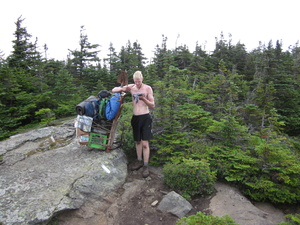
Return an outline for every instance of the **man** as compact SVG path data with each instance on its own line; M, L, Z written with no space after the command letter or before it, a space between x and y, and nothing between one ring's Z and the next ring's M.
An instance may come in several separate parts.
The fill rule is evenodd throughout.
M133 134L136 145L137 161L132 165L131 170L137 170L143 167L143 177L145 178L149 176L149 171L148 166L150 154L149 141L152 137L152 119L149 113L149 108L152 109L156 106L155 105L152 88L150 86L143 83L143 76L140 71L136 71L133 75L134 84L130 84L122 87L116 87L112 89L112 92L130 92L132 95L133 111L133 115L131 120L131 124L133 129Z

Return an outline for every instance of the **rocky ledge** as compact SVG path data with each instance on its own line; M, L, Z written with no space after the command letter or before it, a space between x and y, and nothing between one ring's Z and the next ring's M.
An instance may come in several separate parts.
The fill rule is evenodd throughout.
M86 202L90 200L96 201L101 199L109 193L123 185L127 175L127 165L126 158L122 150L118 149L108 153L94 149L90 150L84 149L76 143L74 138L75 132L73 125L73 121L69 121L61 126L48 127L13 136L8 140L0 142L0 153L3 157L3 162L0 166L0 222L7 225L12 224L46 224L54 216L63 211L80 208Z

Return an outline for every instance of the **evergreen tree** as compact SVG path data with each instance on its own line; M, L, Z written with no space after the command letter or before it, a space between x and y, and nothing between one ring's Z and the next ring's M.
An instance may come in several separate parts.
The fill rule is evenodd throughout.
M61 118L66 116L75 115L75 113L74 106L80 102L82 101L81 96L77 93L77 89L74 84L73 79L73 78L66 69L65 67L61 67L57 73L53 89L51 89L53 94L55 107L52 108L56 118Z
M16 30L14 34L16 39L12 41L13 43L13 50L12 55L9 56L8 61L10 67L13 68L19 68L34 72L36 67L38 63L37 62L41 60L41 56L39 52L37 50L37 38L35 42L35 43L30 42L30 37L31 39L32 35L28 33L26 28L22 26L22 24L24 20L20 17L19 17L16 23Z
M136 42L132 43L134 44L132 46L130 41L129 40L125 48L123 45L119 54L119 58L121 63L121 71L126 71L129 73L127 74L132 74L136 71L138 70L142 71L142 74L145 70L144 67L145 61L146 57L145 59L143 52L142 54L142 49L140 45Z
M163 36L162 44L160 48L159 45L157 45L155 50L153 62L156 68L155 70L156 70L157 79L165 78L164 77L165 75L169 69L169 66L173 65L174 67L175 65L174 60L174 56L171 51L167 49L167 37L165 37Z
M184 46L180 46L175 49L174 54L174 60L176 67L180 68L178 69L183 69L189 67L191 65L193 57L193 54L189 52L189 50L187 46L185 44Z
M282 52L282 44L277 41L275 50L274 54L275 60L275 67L273 75L274 88L276 89L275 98L275 108L276 108L281 120L285 122L285 126L284 128L285 132L291 135L299 135L300 129L299 130L300 120L300 105L299 84L294 78L294 72L293 70L295 61L293 61L292 56L289 52Z
M109 52L107 56L109 57L107 58L105 58L104 61L104 70L101 76L104 86L111 87L118 85L116 82L117 80L118 74L122 71L124 71L124 67L120 58L120 56L115 50L112 43L110 43Z
M99 67L99 76L100 78L98 83L97 84L96 89L99 93L100 90L110 90L114 87L116 86L116 82L117 78L115 77L117 77L116 73L110 72L107 68L105 64L104 66L101 70Z
M115 75L116 76L120 70L122 70L121 66L121 62L117 53L114 48L112 43L110 43L109 52L107 56L109 57L107 58L105 58L104 61L105 64L109 70L110 73Z
M202 47L197 44L194 52L193 53L192 61L190 66L189 67L190 70L194 73L203 73L211 70L210 58L208 54L203 50L202 51Z
M216 38L215 48L212 55L212 58L215 64L214 69L218 69L218 65L221 60L225 63L225 67L230 70L232 68L232 64L229 59L229 50L231 47L231 38L229 41L225 40L223 33L222 31L220 35L220 41L216 36L215 40Z
M0 141L1 139L9 137L12 133L12 131L19 127L21 123L20 117L16 116L15 96L15 92L14 90L18 87L16 77L14 74L14 71L10 68L9 68L7 63L4 60L3 64L0 64L0 81L1 79L0 86Z
M80 50L69 50L71 54L71 58L68 59L68 66L70 73L74 76L76 84L83 84L88 88L93 88L95 84L98 80L99 79L97 73L95 75L92 71L99 66L100 62L100 60L97 56L99 52L100 51L96 49L100 46L97 44L92 44L88 41L88 37L85 33L84 34L85 30L84 26L81 26L80 35L80 40L79 42Z
M145 60L147 59L142 52L142 48L138 42L137 41L133 43L133 53L135 56L135 66L137 66L139 70L144 71Z
M219 60L223 60L225 64L225 66L228 70L232 70L234 74L236 72L240 74L248 74L246 69L246 65L247 53L245 47L245 45L239 42L235 45L232 44L232 41L230 33L229 36L229 41L225 40L223 33L221 33L219 41L217 37L216 39L216 46L214 51L213 52L212 56L215 64L217 64Z
M4 67L7 72L6 76L11 80L5 85L6 93L10 94L9 100L6 104L9 108L9 114L17 122L13 122L11 126L15 128L16 126L25 125L34 121L34 114L38 107L38 103L41 98L41 94L43 90L43 75L41 70L43 65L43 62L41 58L41 54L37 51L37 38L35 43L30 42L31 35L27 33L26 28L22 26L23 19L19 17L16 23L16 30L14 34L16 38L13 42L13 52L7 59L7 66Z
M261 45L249 54L252 58L255 69L255 72L252 83L254 86L251 87L253 93L259 94L262 96L256 98L261 99L262 103L258 104L258 108L262 109L269 105L269 110L275 108L278 114L280 120L285 121L285 131L295 135L298 134L299 116L298 110L299 100L298 84L294 81L293 66L293 61L289 52L282 52L282 45L278 40L276 43L276 48L273 47L272 41L270 41L267 46ZM269 93L272 92L272 98L268 99L266 91Z
M4 54L2 50L0 50L0 64L1 66L4 62Z

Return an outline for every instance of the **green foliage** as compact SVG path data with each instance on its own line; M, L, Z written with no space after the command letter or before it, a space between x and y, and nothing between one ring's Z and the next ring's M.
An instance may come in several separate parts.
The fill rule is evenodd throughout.
M227 215L220 217L209 215L204 214L204 213L199 211L194 215L192 215L188 217L184 217L176 221L176 225L194 225L198 224L213 225L237 225L231 217Z
M53 120L55 119L55 116L51 109L47 108L44 109L40 109L39 111L35 112L35 116L36 114L37 118L39 118L41 123L44 124L48 124Z
M214 120L211 126L208 127L206 131L210 137L214 139L216 142L220 142L224 144L225 146L229 146L234 147L232 146L242 145L245 140L246 138L247 140L247 129L246 127L239 124L234 117L228 116L224 117L226 118L222 118L218 121Z
M243 183L246 187L245 193L255 200L260 201L268 200L277 203L297 203L300 199L300 194L299 187L300 183L299 178L300 172L299 159L299 155L296 155L289 143L286 143L286 139L278 137L272 139L267 142L263 140L255 145L253 158L254 156L257 160L255 166L258 170L257 173L253 173L251 178L250 175Z
M288 219L287 220L286 222L282 222L277 225L299 225L300 223L300 214L294 214L296 215L291 214L288 214L284 216Z
M132 115L133 107L131 102L126 102L127 98L129 97L125 97L125 102L123 105L122 112L120 118L118 127L118 131L119 135L118 134L118 139L121 143L122 148L127 156L129 161L136 159L136 155L135 144L133 137L133 135L131 125L131 119Z
M100 51L96 49L99 47L99 44L92 44L89 42L87 34L85 34L85 30L84 26L81 26L80 35L80 39L79 44L80 50L70 50L72 57L73 58L69 58L68 65L69 72L74 76L76 84L82 84L87 88L92 89L92 88L97 80L95 77L96 68L95 65L100 62L100 60L97 56L98 52Z
M213 145L209 148L206 148L206 154L202 153L202 157L206 157L210 164L212 169L217 170L218 177L234 183L240 186L243 192L254 200L259 201L269 201L275 203L295 203L299 202L300 193L298 188L300 184L299 177L300 173L299 156L295 155L294 151L288 143L284 144L286 140L283 138L270 139L269 143L259 137L251 137L247 143L249 149L245 149L234 147L229 147Z
M156 155L151 159L157 162L163 163L173 157L181 157L186 155L188 157L192 145L207 128L212 122L212 118L209 112L204 111L199 105L187 103L189 92L184 91L184 89L179 89L170 83L168 88L165 83L157 82L156 87L156 107L154 112L155 122L154 127L158 127L160 135L156 136L153 143L159 148L158 155Z
M257 169L255 166L256 159L247 155L242 149L238 148L234 148L219 146L213 146L207 149L207 159L209 160L212 169L217 171L217 174L220 179L225 179L230 182L242 182L248 177L250 177L257 173Z
M163 170L164 178L164 182L169 186L182 194L185 198L189 199L196 195L207 195L213 193L213 187L215 180L215 173L210 171L209 164L203 160L184 159L180 162L176 163L171 163L165 164Z
M16 26L16 30L14 34L15 38L16 39L12 41L14 45L13 46L13 53L8 59L8 64L10 68L16 68L23 69L27 71L32 75L33 75L37 72L36 71L39 66L41 55L37 50L37 41L34 43L30 42L30 39L32 35L28 33L26 27L23 27L22 24L25 19L21 18L23 16L20 16L15 24Z
M245 144L246 149L235 147L227 147L216 144L205 148L205 153L197 154L197 158L204 157L209 161L212 169L217 171L218 178L227 180L228 182L232 182L240 186L243 192L254 200L259 201L269 201L275 203L295 203L299 202L300 193L298 188L300 184L299 177L300 174L299 157L288 142L285 145L286 139L281 137L270 139L266 143L266 140L259 137L252 136Z

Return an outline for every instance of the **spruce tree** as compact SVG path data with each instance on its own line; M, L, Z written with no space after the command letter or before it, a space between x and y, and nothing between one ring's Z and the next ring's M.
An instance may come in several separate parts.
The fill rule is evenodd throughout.
M37 66L37 62L41 60L41 55L37 50L37 38L34 43L30 42L30 37L31 39L32 35L28 33L26 27L23 27L22 24L25 19L21 18L21 16L20 16L15 24L16 24L16 30L14 34L14 35L16 39L12 41L13 43L13 50L12 55L9 56L8 61L10 67L13 68L19 68L24 69L28 71L34 71L35 67Z
M184 46L180 46L175 49L174 54L174 59L176 67L180 68L178 69L183 69L189 67L191 65L193 56L190 52L187 46L185 44Z
M119 54L119 58L121 63L121 69L122 71L126 71L129 73L127 74L132 74L136 71L138 70L142 71L142 74L145 70L144 67L145 61L146 57L145 59L143 52L142 54L142 49L139 43L134 41L133 46L130 41L128 41L126 47L122 46L121 50Z
M166 38L163 34L163 38L161 46L157 45L155 50L153 62L156 68L156 71L158 79L164 78L164 77L169 69L169 66L173 65L174 67L175 65L174 60L174 56L171 51L167 49L167 36Z
M77 84L83 84L87 88L93 88L99 79L98 73L94 73L96 68L100 65L100 60L98 57L99 50L97 50L100 44L92 44L88 41L88 37L85 33L85 27L81 25L79 47L81 48L78 50L69 50L71 54L68 60L68 68L70 72L74 77Z

